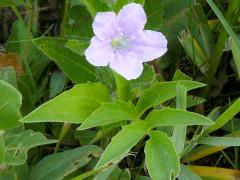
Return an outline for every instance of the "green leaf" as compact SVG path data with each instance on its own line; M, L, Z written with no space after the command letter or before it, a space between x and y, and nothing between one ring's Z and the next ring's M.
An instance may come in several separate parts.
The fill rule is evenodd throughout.
M183 80L183 81L161 82L155 84L151 87L143 92L138 101L136 107L138 114L141 115L149 108L162 103L176 96L176 88L177 84L184 85L187 90L187 91L201 87L206 86L203 84L198 82L192 81L187 81Z
M18 126L21 124L17 121L21 118L21 114L20 110L22 98L21 95L14 87L7 83L1 80L0 81L0 120L1 118L0 125L0 129L2 129L4 130L13 128Z
M175 73L174 74L173 79L172 77L172 81L185 80L190 80L191 82L192 78L192 77L189 76L184 73L178 69L177 69Z
M161 110L154 110L149 113L145 120L146 125L150 128L152 128L160 126L166 126L185 125L210 125L214 123L213 121L212 121L208 118L202 115L184 110L179 109L165 108Z
M121 131L116 135L112 138L112 140L105 150L101 158L98 163L97 162L96 168L99 168L104 166L110 163L121 160L123 157L127 155L127 154L133 146L137 144L140 139L146 134L148 129L145 127L143 123L135 123L123 127Z
M150 175L152 179L161 180L165 180L169 179L170 180L172 176L175 177L177 176L180 170L179 158L177 153L175 150L171 140L166 134L159 131L154 131L150 132L150 138L146 143L145 149L144 149L146 160L146 166Z
M231 46L234 59L238 73L239 76L240 74L240 49L237 45L236 40L232 40L232 46Z
M96 13L99 12L109 11L111 10L109 6L105 3L99 0L82 0L82 2L86 7L89 12L92 16L93 17L95 17Z
M102 103L101 107L100 107L89 116L82 124L78 129L79 130L83 130L88 129L92 127L101 126L118 122L124 120L136 120L137 118L137 116L135 108L132 104L121 101L114 101L116 102L112 102Z
M58 71L54 71L51 77L50 82L50 90L49 97L51 98L55 97L55 96L63 91L66 79L65 74L64 76L63 72Z
M205 134L211 133L212 132L220 128L233 118L240 110L240 98L234 102L227 110L216 119L215 124L211 126L206 129Z
M49 155L45 157L31 169L29 177L30 180L46 180L44 179L53 180L60 180L62 179L69 174L86 165L91 159L90 155L100 155L98 154L102 151L99 147L92 145L89 145L85 146L62 152Z
M5 155L4 164L13 165L19 165L24 164L27 159L27 151L32 148L36 146L54 143L57 141L53 140L48 140L44 135L39 132L34 132L31 130L27 130L15 135L10 135L5 137L5 142L6 150Z
M25 0L1 0L0 2L0 6L22 6L26 5L24 1Z
M85 82L90 81L94 81L95 79L95 71L94 67L87 62L84 57L81 56L73 52L67 48L65 46L66 41L61 39L55 38L39 38L33 41L33 42L35 46L51 59L59 65L62 70L66 73L70 80L76 84Z
M240 137L203 137L203 139L202 137L198 143L201 144L209 145L214 146L223 146L221 147L225 146L229 147L230 146L240 146Z
M65 46L71 50L75 53L80 54L78 55L84 56L84 52L85 50L89 45L89 43L84 41L81 41L73 39L74 40L69 40L66 44Z
M102 102L106 102L110 100L108 92L105 86L97 83L88 83L84 84L75 85L71 90L66 91L58 96L42 105L33 111L22 119L20 121L25 123L42 122L59 122L80 123L84 121L89 115L99 107Z
M17 82L16 73L13 67L9 66L11 67L1 68L0 69L0 79L10 84L16 88L17 88Z

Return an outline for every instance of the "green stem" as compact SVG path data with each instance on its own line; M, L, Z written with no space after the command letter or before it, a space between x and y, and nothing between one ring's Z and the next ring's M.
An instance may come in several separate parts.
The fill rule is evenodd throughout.
M65 28L67 23L69 14L69 10L71 6L71 1L69 0L65 0L64 7L64 12L61 25L61 31L60 33L61 37L65 37L66 31L65 33Z
M109 165L102 167L98 169L94 169L85 173L78 176L72 179L75 180L81 180L86 179L86 178L94 175L98 173L99 172L100 172L109 167Z
M174 127L172 138L176 149L179 154L183 151L185 143L186 136L187 126L179 125ZM177 86L176 93L177 91L176 102L176 108L179 109L186 109L187 90L185 87L179 84Z
M23 22L24 22L24 19L23 19L21 14L19 10L18 10L16 6L11 6L11 7L13 11L17 17L17 18Z
M58 150L60 146L60 145L62 142L69 129L71 126L71 124L69 123L64 123L64 124L59 135L57 145L56 143L55 152L54 150L55 154Z
M129 81L128 81L124 78L115 72L113 70L113 73L116 85L117 90L118 100L127 101L131 99L131 85Z

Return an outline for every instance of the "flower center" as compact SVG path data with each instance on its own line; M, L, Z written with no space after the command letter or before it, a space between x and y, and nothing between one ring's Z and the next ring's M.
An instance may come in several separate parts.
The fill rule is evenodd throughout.
M123 48L127 48L129 44L128 42L128 38L122 34L120 34L120 35L116 37L113 39L112 38L111 45L112 47L116 49Z

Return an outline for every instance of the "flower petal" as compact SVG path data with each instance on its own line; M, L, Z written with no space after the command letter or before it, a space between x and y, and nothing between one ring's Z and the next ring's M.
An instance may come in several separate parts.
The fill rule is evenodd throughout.
M99 12L97 13L92 26L95 34L99 39L104 40L110 39L115 37L120 31L120 29L117 23L117 21L116 14L113 12Z
M148 30L140 32L137 36L136 36L130 40L131 47L130 48L131 52L137 56L144 62L152 61L153 60L160 57L167 52L167 40L164 35L160 32L159 32Z
M129 4L124 6L120 11L117 16L117 21L122 30L125 34L130 36L134 34L139 31L143 30L144 27L147 21L147 18L144 10L141 4L131 3Z
M111 46L106 42L99 40L95 35L91 40L90 46L85 50L85 54L86 58L89 62L95 66L107 66L110 60L112 59L113 55Z
M114 59L110 61L110 67L119 74L126 78L128 80L134 79L138 78L141 74L143 70L143 67L142 62L130 52L126 50L119 50L114 53Z

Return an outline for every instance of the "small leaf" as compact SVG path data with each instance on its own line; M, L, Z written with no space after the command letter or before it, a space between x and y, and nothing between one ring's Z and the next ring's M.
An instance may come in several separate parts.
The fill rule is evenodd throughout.
M98 154L102 151L99 147L92 145L89 145L69 150L58 153L52 154L45 157L39 162L34 166L32 168L30 172L29 179L32 180L46 180L44 179L53 180L60 180L62 179L69 174L86 165L91 159L88 155L94 155Z
M33 111L22 119L20 121L25 123L42 122L59 122L80 123L84 121L90 114L100 106L101 102L105 102L110 100L110 98L107 89L103 85L96 83L89 83L83 84L76 85L70 90L66 91L58 96L42 105Z
M145 120L146 124L149 128L152 128L160 126L166 126L185 125L209 125L215 123L208 118L202 115L184 110L168 108L165 108L161 110L154 110L147 116Z
M86 7L89 12L92 16L93 17L95 17L96 13L99 12L109 11L110 9L110 7L105 3L100 0L82 0L82 2Z
M117 161L121 159L125 156L127 155L127 154L133 146L137 144L140 139L146 134L148 129L145 127L143 123L135 123L123 127L121 131L116 135L112 138L112 140L105 150L101 158L98 163L97 162L96 168L99 168L104 166L112 162Z
M180 169L179 158L177 153L175 150L170 138L165 134L159 131L154 131L150 132L150 138L146 143L145 149L144 150L146 158L146 165L150 175L152 179L161 180L165 180L169 179L170 180L172 176L175 177L178 175Z
M114 101L116 102L112 102L102 103L101 107L100 107L89 116L82 124L82 125L77 129L82 130L88 129L92 127L101 126L118 122L124 120L136 120L137 118L136 110L132 104L121 101Z
M76 84L85 82L90 81L94 81L95 79L95 71L94 67L87 62L84 57L77 54L65 47L65 41L61 39L55 38L39 38L33 41L34 45L46 55L60 66L60 67L66 74L72 82Z
M5 155L4 164L13 165L19 165L24 164L27 159L27 151L32 148L36 146L54 143L57 141L53 140L48 140L44 135L39 132L34 132L31 130L26 130L16 135L12 135L6 136L5 141L6 150Z
M187 90L187 91L201 87L206 86L203 84L198 82L192 81L186 81L184 80L182 81L162 82L154 84L154 85L143 92L138 101L136 107L138 114L141 115L149 108L162 103L176 96L176 88L177 84L184 85Z
M21 95L14 87L7 83L1 80L0 81L0 120L1 118L0 125L0 129L2 129L4 130L13 128L18 126L21 124L17 121L21 118L20 106L21 108L22 97Z

